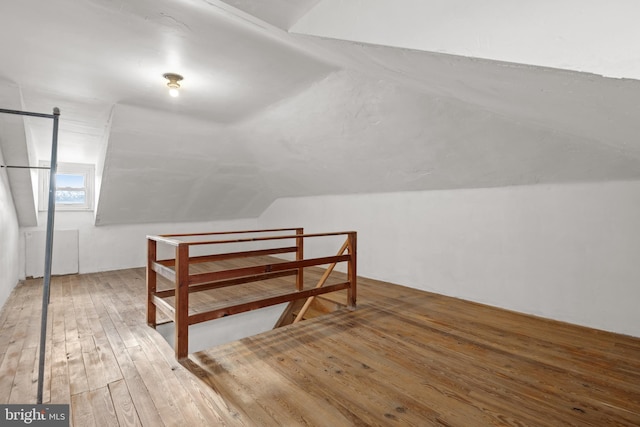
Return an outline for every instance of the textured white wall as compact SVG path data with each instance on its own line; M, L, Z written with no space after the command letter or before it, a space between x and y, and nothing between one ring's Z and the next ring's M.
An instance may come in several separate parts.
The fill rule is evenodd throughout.
M354 229L358 231L358 274L365 276L545 317L640 337L640 311L637 304L640 298L640 182L609 182L611 183L526 186L489 189L458 190L278 199L258 220L262 228L294 223L299 224L308 232Z
M18 282L19 274L19 229L16 211L9 187L6 169L0 169L0 307L3 306L12 290ZM0 164L4 164L4 159L0 151Z
M636 23L640 5L636 0L618 0L614 2L570 0L541 1L485 0L477 3L464 0L323 0L293 26L289 31L332 38L488 59L595 73L611 77L640 78L640 57L632 42L640 37L640 28Z
M79 263L78 240L79 234L78 230L56 230L53 239L53 252L56 256L52 258L51 275L58 275L77 274L79 271ZM46 229L24 233L25 243L25 250L24 252L26 260L25 273L27 277L39 278L44 276L44 267L46 252Z

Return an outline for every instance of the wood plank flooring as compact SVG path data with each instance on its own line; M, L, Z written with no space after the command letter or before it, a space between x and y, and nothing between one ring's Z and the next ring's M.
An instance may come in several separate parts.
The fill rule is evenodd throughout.
M175 361L172 348L145 322L144 269L136 269L54 278L52 283L44 399L51 403L71 403L73 426L367 426L371 425L462 426L640 426L640 339L602 332L528 316L367 279L359 281L359 302L357 311L344 310L190 355L182 365ZM0 314L0 403L35 403L41 295L41 280L30 280L17 286Z

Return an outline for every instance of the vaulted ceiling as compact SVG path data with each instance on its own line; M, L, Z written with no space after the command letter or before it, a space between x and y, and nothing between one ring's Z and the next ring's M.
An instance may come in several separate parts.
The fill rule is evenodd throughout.
M640 31L633 21L640 7L628 0L616 4L564 0L548 5L490 0L481 7L458 0L94 0L22 1L0 3L0 36L6 41L0 49L0 107L49 112L55 105L62 110L59 161L97 163L99 195L95 224L173 222L255 217L279 197L311 195L486 187L548 183L640 179L640 79ZM6 162L36 163L49 158L50 124L31 119L1 119L0 144ZM36 219L32 174L11 172L10 181L22 225L32 225ZM169 98L162 73L175 71L185 76L179 98Z

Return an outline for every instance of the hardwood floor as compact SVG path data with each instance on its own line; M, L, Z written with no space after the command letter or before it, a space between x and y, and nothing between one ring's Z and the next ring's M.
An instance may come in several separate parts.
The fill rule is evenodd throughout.
M44 400L49 403L71 403L73 426L173 426L222 425L268 426L435 425L464 426L506 425L519 426L640 426L640 340L537 318L366 279L359 281L359 302L357 311L345 310L193 354L181 365L173 358L173 350L145 321L144 270L135 269L76 276L55 277L52 284ZM31 403L35 402L40 314L40 280L29 280L16 288L0 315L0 403Z

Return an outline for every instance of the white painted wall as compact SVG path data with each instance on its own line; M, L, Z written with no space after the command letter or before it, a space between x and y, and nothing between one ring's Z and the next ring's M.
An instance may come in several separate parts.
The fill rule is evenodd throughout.
M640 181L581 184L525 186L500 188L278 199L259 219L260 227L271 227L294 223L304 226L306 232L356 229L358 233L358 274L364 276L545 317L640 337L640 262Z
M79 272L79 247L78 242L79 233L76 228L75 230L56 230L54 234L53 243L53 252L56 256L52 258L51 275L60 275L75 274ZM24 232L25 244L25 256L26 260L25 273L26 277L31 277L38 278L44 276L44 268L46 249L46 230Z
M55 212L55 230L71 230L75 229L79 231L79 273L86 273L146 266L146 235L177 233L255 229L257 224L255 219L247 219L228 221L183 223L169 224L138 224L130 225L94 226L93 212ZM41 212L39 222L43 226L22 228L20 234L21 250L20 273L21 277L25 277L25 233L46 229L46 212ZM169 256L170 252L159 249L160 256ZM57 257L54 251L53 258Z
M6 169L2 168L0 171L0 307L2 307L13 289L18 282L19 274L19 226L16 211L9 186ZM4 159L0 150L0 164L4 164Z
M323 0L291 27L290 32L390 46L556 68L595 73L610 77L640 78L640 58L635 41L640 39L640 28L637 24L637 18L640 13L640 3L635 0L617 0L613 2L598 0L565 0L543 1L486 0L479 2L464 0Z

